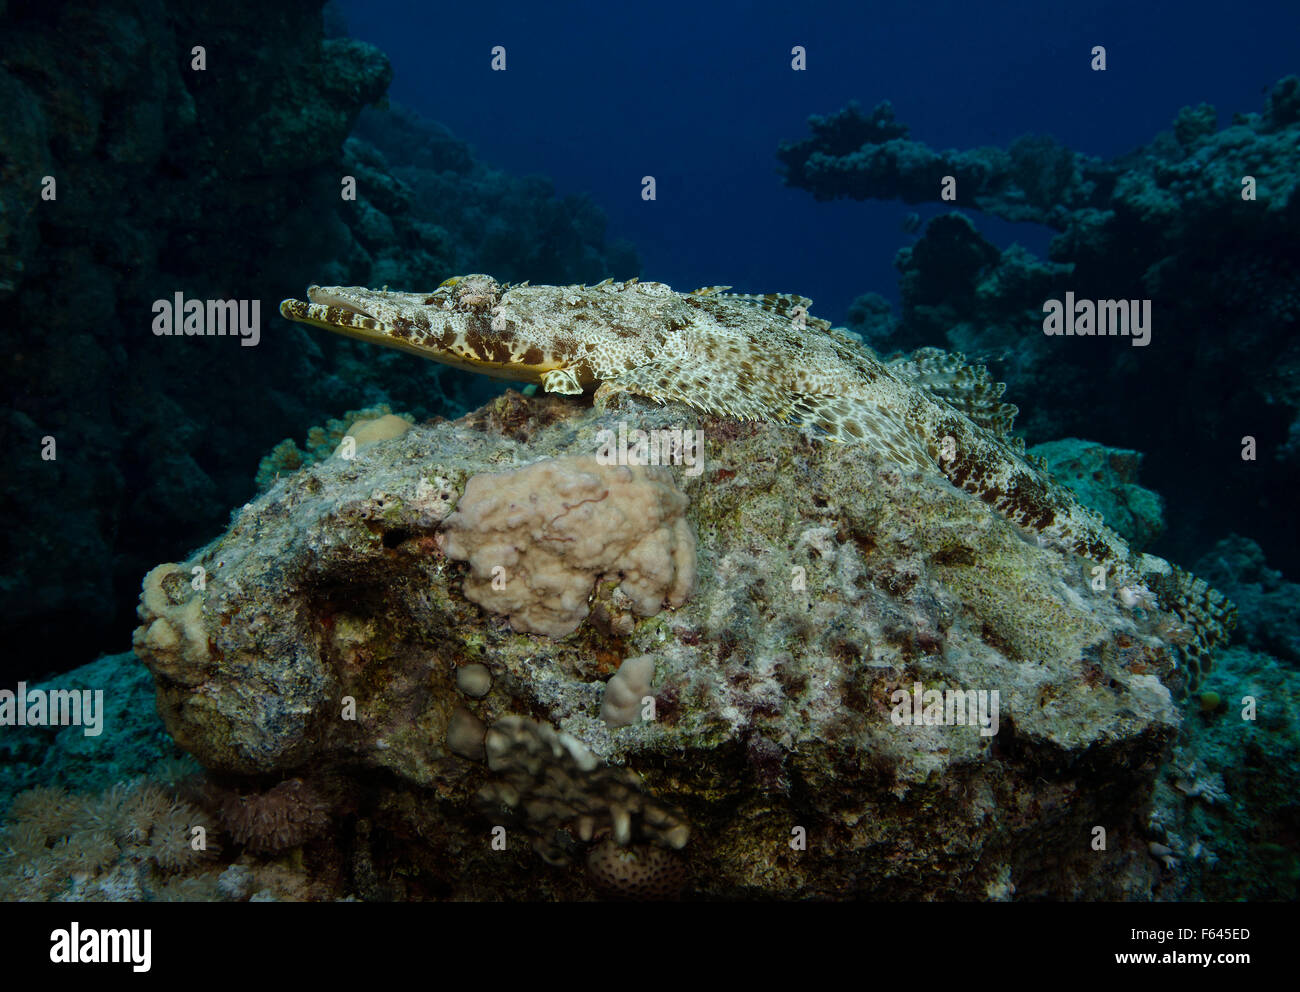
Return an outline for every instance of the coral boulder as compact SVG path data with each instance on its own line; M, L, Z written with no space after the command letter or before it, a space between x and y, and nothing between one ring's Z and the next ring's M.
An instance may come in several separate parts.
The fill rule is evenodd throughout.
M157 678L159 709L175 738L209 768L265 781L332 776L366 826L365 875L379 893L568 898L664 895L899 898L1148 897L1159 873L1139 809L1179 727L1174 621L1148 602L1125 602L1072 553L1029 537L985 502L926 472L906 472L863 447L825 443L786 427L717 420L621 397L602 410L568 398L509 395L460 421L425 424L285 476L237 514L230 530L182 564L164 566L146 579L136 650ZM622 420L626 428L704 431L703 466L602 466L593 456Z

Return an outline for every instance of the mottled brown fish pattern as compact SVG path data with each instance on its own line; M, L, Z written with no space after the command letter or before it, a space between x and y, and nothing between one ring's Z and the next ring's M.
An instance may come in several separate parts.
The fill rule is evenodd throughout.
M503 285L485 274L451 278L431 293L404 293L353 287L309 287L307 300L284 300L280 309L284 317L491 376L539 385L548 392L574 394L596 390L598 403L614 391L685 404L709 414L803 427L829 440L866 445L906 471L940 472L953 484L980 497L1016 524L1106 570L1106 584L1131 608L1155 600L1184 619L1198 634L1190 653L1204 658L1235 621L1232 606L1204 583L1154 557L1137 554L1065 488L1024 458L1022 443L1009 434L1017 408L1001 401L1003 385L990 380L986 369L935 349L924 349L901 361L884 363L853 336L807 313L812 301L789 294L734 294L717 285L682 294L663 284L633 280L586 286Z

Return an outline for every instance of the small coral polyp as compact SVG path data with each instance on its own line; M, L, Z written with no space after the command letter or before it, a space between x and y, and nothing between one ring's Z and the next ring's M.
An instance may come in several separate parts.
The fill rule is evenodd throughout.
M8 809L0 835L0 892L5 898L25 900L114 900L185 897L216 898L217 878L212 860L222 852L213 820L195 806L153 782L142 780L117 784L96 795L73 794L60 787L39 787L19 794ZM204 827L204 843L195 844L195 827Z

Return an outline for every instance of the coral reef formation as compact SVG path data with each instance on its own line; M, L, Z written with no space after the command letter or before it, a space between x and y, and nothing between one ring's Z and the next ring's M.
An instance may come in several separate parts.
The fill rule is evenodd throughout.
M394 414L388 404L378 404L363 410L349 410L340 418L330 418L323 427L312 427L308 432L304 447L300 447L291 439L282 440L259 464L255 479L258 490L263 491L282 474L287 474L330 457L337 452L340 443L345 436L352 436L358 447L394 436L410 425L414 418L408 413Z
M1213 107L1183 108L1170 131L1110 162L1074 152L1050 138L1030 135L1002 148L939 152L912 138L885 102L868 115L855 105L809 122L811 136L779 148L788 184L826 200L841 197L940 202L942 177L956 177L955 204L1012 221L1033 221L1057 232L1045 261L1016 246L1000 252L959 213L934 217L918 241L898 253L903 313L894 319L870 296L853 306L854 327L878 346L900 348L941 343L997 363L1027 415L1021 422L1031 442L1076 435L1148 451L1147 479L1158 490L1184 496L1171 510L1165 551L1193 560L1220 536L1209 521L1229 517L1254 520L1255 536L1288 571L1299 567L1300 530L1285 501L1255 499L1260 492L1292 492L1300 485L1300 382L1296 322L1300 317L1300 280L1292 261L1300 252L1300 121L1296 109L1300 80L1290 76L1273 86L1263 113L1237 114L1220 130ZM1085 299L1150 299L1153 313L1152 360L1139 362L1126 342L1051 338L1042 334L1043 304L1068 292ZM1203 456L1192 458L1167 440L1170 429L1196 436ZM1203 486L1207 465L1241 485ZM1259 460L1242 462L1243 433L1257 439ZM1100 399L1124 395L1123 405Z
M0 838L0 890L6 898L24 900L138 900L150 895L159 899L181 899L202 895L193 887L197 877L207 879L210 899L218 878L216 871L204 871L221 850L215 839L215 825L190 803L146 780L117 785L95 796L74 795L59 787L38 787L19 794L8 809ZM196 842L195 828L214 831L211 843L201 834Z
M1295 716L1300 709L1300 673L1293 666L1240 645L1221 652L1211 683L1215 691L1203 693L1198 711L1187 715L1168 763L1160 770L1147 820L1148 837L1168 851L1154 895L1163 900L1296 900L1300 895L1300 849L1295 841L1300 807L1300 732Z
M8 513L38 539L7 531L0 541L0 627L19 678L45 676L37 661L52 637L88 661L128 630L140 573L199 544L252 494L256 454L344 409L386 404L420 417L462 414L496 392L477 379L272 327L273 311L261 305L327 271L343 282L434 284L456 270L489 270L565 280L634 275L640 264L627 244L606 244L604 215L587 198L558 195L547 180L517 178L488 168L444 128L401 110L368 110L358 137L348 138L363 108L383 101L392 72L383 54L358 40L324 35L319 1L276 5L237 0L217 5L191 0L70 0L56 4L0 3L0 89L8 124L0 157L0 298L19 337L0 374L8 404L0 419L16 453L0 488ZM177 295L200 302L239 299L261 315L257 348L220 336L161 337L151 333L155 303ZM284 447L262 481L302 456ZM56 461L40 457L45 436L59 445ZM355 182L354 199L340 198L345 180Z
M1221 589L1227 589L1239 605L1240 616L1238 641L1253 650L1271 655L1293 666L1300 666L1300 584L1289 581L1278 570L1268 567L1263 551L1255 541L1236 535L1231 535L1216 544L1197 564Z
M317 835L324 821L319 808L304 800L292 781L263 795L241 800L210 785L191 790L192 778L165 784L162 775L121 782L101 790L70 793L60 787L40 786L16 795L0 828L0 896L18 901L293 901L330 899L338 893L338 874L322 857L303 858L299 845ZM295 852L279 858L269 855L291 846ZM234 850L221 842L233 839ZM312 819L303 809L315 809Z
M1010 434L1017 408L1001 399L1006 386L991 379L986 367L929 347L886 365L869 349L806 312L812 301L788 294L730 294L717 285L682 294L661 283L605 280L595 286L504 286L488 275L476 274L450 279L430 292L398 292L357 287L308 287L307 300L285 299L279 310L288 319L444 363L541 386L547 392L574 396L591 390L602 409L624 394L686 405L706 414L810 428L819 437L868 447L905 472L940 473L1043 540L1085 556L1129 604L1150 597L1188 622L1184 655L1196 671L1235 622L1233 607L1205 583L1161 561L1144 560L1090 510L1024 458L1023 440ZM595 563L575 554L578 575L506 592L504 559L517 564L519 534L488 542L488 561L475 560L470 597L515 612L516 627L543 632L552 628L522 613L545 588L563 597L582 593ZM550 518L570 520L569 509L543 508L542 521L528 519L522 498L488 503L511 523L493 522L488 529L501 533L521 524L531 531ZM668 456L641 434L647 465L685 455L685 435L671 433ZM605 506L593 481L574 500ZM562 535L561 544L542 558L544 570L557 572L553 557L574 538ZM580 617L556 618L554 632L566 634ZM601 452L616 460L615 439L628 437L622 427ZM590 538L586 558L607 553ZM451 557L471 555L459 542ZM641 614L657 608L652 595ZM587 507L571 519L596 515ZM543 608L555 612L554 596Z
M7 642L25 643L52 629L97 648L108 626L124 619L122 592L136 585L142 549L158 542L193 543L247 493L244 440L272 429L239 395L249 388L279 396L274 378L303 364L273 340L245 352L245 374L230 376L212 357L229 339L166 339L149 334L153 302L181 291L188 298L256 297L274 271L309 271L313 254L292 233L308 223L302 193L327 189L335 158L362 105L382 97L392 75L386 58L369 45L348 39L323 39L311 4L271 8L244 0L223 4L142 2L11 4L0 10L0 86L13 128L6 133L0 192L0 293L16 327L33 328L3 372L5 394L13 398L4 427L21 452L4 483L5 499L44 541L5 540L2 623ZM64 457L42 462L38 442L54 436ZM90 512L67 513L66 492L82 493ZM223 430L205 431L213 409L223 410ZM202 38L203 62L190 50ZM203 454L191 441L204 432ZM286 411L311 406L289 400Z
M1108 525L1118 533L1137 551L1147 547L1163 532L1163 501L1158 493L1136 484L1144 455L1136 451L1108 447L1095 442L1067 438L1031 446L1026 453L1039 461L1056 480L1070 489L1083 504L1099 512Z
M166 732L155 710L153 679L140 666L134 653L129 652L108 656L57 677L55 681L29 684L28 690L43 693L56 690L76 689L102 692L99 734L87 736L80 725L29 727L23 733L0 733L0 813L13 795L36 786L57 786L78 793L94 793L115 782L133 780L148 773L155 778L170 778L181 765L182 755ZM198 771L197 766L187 760L189 771Z
M1136 482L1140 462L1160 490L1192 493L1171 523L1178 548L1204 550L1225 513L1255 532L1215 544L1196 569L1241 605L1242 635L1209 673L1182 664L1201 618L1139 588L1099 589L1089 561L1015 523L1020 486L970 492L884 447L839 446L801 432L603 394L600 403L509 393L452 422L492 392L483 380L283 326L247 350L226 338L149 334L154 300L273 299L307 281L419 288L461 271L561 284L636 274L638 261L590 200L490 169L446 128L382 103L392 73L382 53L323 26L318 3L0 2L0 89L8 126L0 157L0 298L18 331L4 379L11 458L2 493L13 527L0 545L0 628L16 664L40 665L52 629L90 656L142 583L134 653L103 658L57 681L106 691L102 737L53 726L0 737L0 898L30 900L949 898L1297 899L1300 815L1300 590L1267 563L1295 566L1295 517L1288 502L1232 503L1300 482L1300 283L1290 267L1300 229L1300 79L1277 83L1262 114L1238 115L1222 130L1212 107L1187 108L1147 147L1105 163L1035 134L998 149L940 152L912 139L887 104L812 120L812 138L781 148L788 182L815 195L936 200L940 175L957 178L957 206L1057 231L1048 260L990 244L962 214L936 216L900 255L902 315L873 293L854 301L851 329L876 349L914 350L884 364L1003 435L1013 413L990 376L926 345L942 341L1006 368L1030 439L1101 436L1036 444L1027 453L1045 486L1067 488L1134 549L1164 550L1162 500ZM1155 299L1161 376L1127 351L1072 349L1039 334L1043 300L1064 294ZM592 453L627 426L704 431L705 470L605 464ZM724 319L739 304L787 316L797 297L723 298L715 286L676 303ZM797 411L808 423L862 428L830 403ZM690 384L740 396L726 362ZM1174 428L1209 439L1197 460L1167 442ZM1260 461L1238 458L1244 431L1259 436ZM1203 481L1248 471L1251 486L1203 486ZM830 348L856 349L837 329Z
M383 898L513 895L578 899L601 893L911 898L989 896L1148 897L1165 869L1146 852L1152 837L1137 813L1182 722L1168 686L1178 687L1177 617L1098 593L1078 558L1030 543L992 507L932 474L904 472L864 447L824 444L779 426L692 417L625 397L601 410L564 398L509 395L458 422L419 425L359 452L352 462L330 459L283 478L241 511L227 533L183 563L159 567L146 581L137 649L157 679L159 709L176 740L214 772L263 782L337 775L358 830L346 890ZM524 633L462 592L469 568L442 551L485 495L468 491L470 480L495 472L508 479L599 448L599 434L622 420L642 429L704 429L708 460L702 476L667 466L698 541L697 591L673 609L640 616L620 594L616 570L586 589L587 617L566 637ZM612 728L603 716L608 681L626 661L653 658L653 719ZM946 725L941 709L997 689L1001 708ZM1092 851L1086 837L1100 823L1112 838L1106 852ZM555 867L525 871L537 851ZM193 588L194 567L207 574L206 588ZM501 849L489 843L495 826L505 830Z

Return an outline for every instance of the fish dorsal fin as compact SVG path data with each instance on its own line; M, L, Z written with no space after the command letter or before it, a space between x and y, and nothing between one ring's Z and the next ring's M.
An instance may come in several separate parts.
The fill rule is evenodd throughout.
M692 291L689 295L696 296L709 296L721 294L730 289L730 286L715 285L715 286L700 287Z
M1024 443L1010 434L1018 411L1017 406L1001 401L1006 384L992 380L985 366L967 364L964 355L932 347L917 349L905 358L890 363L892 370L954 407L978 425L988 430L1013 447L1021 447Z
M765 310L783 314L801 306L805 311L812 307L813 300L794 294L781 293L751 294L719 293L720 298L728 302L740 303L755 306Z
M781 293L753 294L718 293L715 297L719 301L753 307L776 316L792 323L796 321L796 311L801 308L806 327L822 331L830 330L830 322L813 316L809 313L813 300L794 294Z

